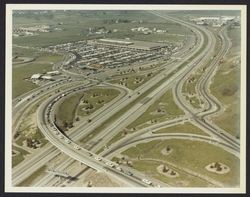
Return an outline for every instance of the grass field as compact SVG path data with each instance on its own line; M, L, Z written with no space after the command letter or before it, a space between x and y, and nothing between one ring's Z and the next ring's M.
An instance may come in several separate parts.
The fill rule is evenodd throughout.
M36 112L39 106L43 101L43 100L47 98L47 96L43 96L36 105L32 106L32 107L23 117L23 119L19 126L18 131L19 135L18 138L14 139L17 144L21 146L22 146L24 141L28 138L34 139L39 141L41 145L39 146L41 147L45 145L48 142L37 126L36 119Z
M173 99L172 90L168 90L165 94L156 101L147 109L145 113L144 113L137 119L131 124L127 127L130 128L140 127L138 126L148 122L149 121L153 120L154 121L161 122L168 119L172 119L184 114L184 113L175 103Z
M167 162L171 162L179 167L187 168L200 174L205 175L221 182L227 187L235 187L239 185L240 176L239 165L239 159L233 155L216 146L206 143L197 141L183 140L157 140L146 143L143 143L129 149L121 153L135 159L140 155L143 158L150 158L163 160ZM220 175L210 172L205 169L205 166L211 163L217 161L226 164L231 169L229 173ZM162 155L161 151L164 147L168 146L172 149L172 153L168 155ZM145 170L141 168L139 163L135 166L140 170ZM145 164L141 166L147 167Z
M239 52L240 43L240 39L238 35L240 35L240 29L229 29L228 33L232 40L233 47L229 50L229 52L224 59L224 62L220 66L214 78L210 88L213 95L215 95L218 100L224 105L226 109L224 113L219 116L214 118L213 120L216 124L230 133L235 136L240 136L239 131L239 123L240 113L239 108L240 102L239 98L240 92L240 62L237 63L237 58L240 53Z
M168 127L155 131L154 133L183 133L189 133L193 134L206 135L206 136L208 135L204 132L202 130L191 123L189 122L185 122L184 124L180 124Z
M95 89L87 90L81 100L87 100L88 102L89 103L82 106L78 106L77 113L77 115L82 116L86 116L91 114L95 111L102 107L107 103L114 99L115 97L119 95L119 91L114 89L97 89L97 88ZM92 105L94 109L84 110L83 107L89 106ZM94 97L92 96L95 94L99 94Z
M65 99L61 105L59 107L57 113L57 123L62 126L63 122L67 122L67 124L73 123L76 121L76 117L83 117L89 115L103 106L104 106L104 104L109 102L117 96L118 96L119 92L119 91L112 89L108 89L94 88L96 89L92 89L82 92L76 93L73 95ZM83 110L83 108L88 107L92 105L92 108L87 110ZM82 103L84 100L88 102L84 104ZM80 105L81 102L83 105Z
M128 88L134 90L138 87L145 83L159 73L161 71L155 71L157 72L153 72L149 74L141 75L137 74L139 75L135 75L129 76L128 74L125 78L125 75L122 79L118 80L115 80L109 81L110 83L119 84L125 85Z
M33 51L28 52L30 51L24 50L18 50L16 53L17 55L24 56L32 57L37 58L33 62L25 64L13 66L12 75L12 90L13 98L14 98L37 87L39 87L36 85L31 82L24 79L29 79L33 74L38 73L45 73L49 71L51 71L53 64L62 60L62 56L57 55L53 54L44 53L42 54L37 54Z
M155 178L163 182L164 182L173 187L211 187L211 185L205 181L197 177L196 177L184 172L184 171L176 169L172 167L170 168L179 174L179 176L175 178L171 178L163 175L156 170L158 166L163 164L162 162L152 161L147 161L143 160L141 161L135 160L137 161L133 161L133 168L134 168L145 173L147 176Z
M72 95L73 96L68 97L60 104L56 113L56 121L58 125L58 126L63 127L64 122L65 123L70 124L68 123L73 123L75 120L75 114L77 107L78 106L80 101L84 94L84 92L79 92Z
M94 11L86 13L77 11L70 11L63 13L53 13L53 16L39 15L30 14L30 17L18 16L14 16L13 20L14 26L32 26L46 24L51 25L52 32L46 33L38 33L40 34L35 36L19 37L13 38L13 43L15 44L29 46L46 46L75 41L94 38L94 36L87 36L89 27L93 28L104 27L109 30L117 29L119 31L106 34L105 37L122 38L130 37L128 38L149 41L154 41L165 40L175 42L183 41L184 37L171 35L178 33L178 34L187 35L192 33L188 29L172 22L164 20L147 12L141 11L103 11ZM151 29L155 28L167 30L167 33L161 34L155 34L145 35L142 33L134 33L129 29L140 26L147 27ZM117 19L125 19L130 22L122 22ZM54 28L61 28L63 31L55 31ZM102 37L105 35L101 35L98 37ZM49 17L53 17L50 20ZM57 24L61 22L61 25Z

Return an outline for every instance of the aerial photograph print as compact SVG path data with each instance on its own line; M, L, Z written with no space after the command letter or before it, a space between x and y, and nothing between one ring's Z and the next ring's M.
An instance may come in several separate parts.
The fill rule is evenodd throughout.
M147 192L161 193L178 192L214 192L237 193L245 192L246 130L245 126L246 62L246 6L215 5L183 6L89 5L28 5L15 4L7 6L6 19L7 44L6 53L6 96L5 163L5 191L66 192Z

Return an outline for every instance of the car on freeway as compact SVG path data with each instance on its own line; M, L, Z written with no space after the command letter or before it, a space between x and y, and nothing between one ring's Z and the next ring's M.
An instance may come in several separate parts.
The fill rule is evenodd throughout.
M129 171L125 171L124 173L130 176L133 176L133 173Z
M95 160L100 161L103 159L99 157L95 157Z
M152 182L146 179L142 179L143 182L149 185L152 185Z
M60 135L59 138L62 139L65 137L62 135Z
M105 163L107 165L111 167L115 167L115 164L112 162L109 161Z
M66 137L65 141L68 145L69 144L72 142L67 138Z
M76 150L80 150L80 147L78 145L74 145L74 147Z
M114 169L118 169L117 170L122 172L123 171L121 167L118 166Z
M89 152L89 154L88 152L89 156L92 156L93 154Z

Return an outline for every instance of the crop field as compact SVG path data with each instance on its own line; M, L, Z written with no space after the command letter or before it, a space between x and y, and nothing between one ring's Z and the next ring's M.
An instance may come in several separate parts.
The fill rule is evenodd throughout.
M177 166L181 169L187 168L188 169L223 183L224 186L233 187L237 187L239 184L239 159L233 155L216 146L203 142L188 140L179 140L157 140L145 143L138 144L134 147L130 148L122 153L130 158L135 159L139 157L143 160L143 159L147 160L153 159L162 160L162 162L168 162ZM213 162L220 162L227 165L231 170L226 174L217 174L207 171L204 167ZM142 166L150 169L150 165L140 164L144 161L137 160L138 164L134 166L137 169L142 171L146 170L139 166ZM168 155L163 155L160 151L168 145L173 151ZM204 152L206 152L206 157L204 157Z

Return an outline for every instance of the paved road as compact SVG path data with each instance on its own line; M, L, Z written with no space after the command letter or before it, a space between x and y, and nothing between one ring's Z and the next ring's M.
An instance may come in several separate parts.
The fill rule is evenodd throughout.
M149 98L155 98L155 95L160 91L158 90L162 90L164 86L165 88L166 84L163 84L165 85L161 85L163 86L161 87L157 90L153 92L153 93L149 95ZM120 122L123 122L124 119L125 121L128 117L129 116L125 116L125 120L124 117L123 115L123 119L120 120ZM103 135L106 135L107 132L103 132L104 134L102 134L102 139L103 137ZM130 114L131 114L131 112L127 113ZM133 109L134 110L135 110L134 106ZM168 84L170 80L171 81L170 79L168 82ZM141 106L141 104L138 105Z
M197 29L196 25L191 25L189 23L174 19L171 19L176 21L189 28L191 27L192 31L197 34L198 38L197 40L198 46L187 54L179 61L176 60L167 66L166 70L152 78L152 79L138 88L130 95L130 99L127 97L125 97L116 102L110 109L106 109L100 113L102 115L94 117L90 125L85 122L77 128L74 129L69 136L70 140L72 140L72 144L78 140L92 132L93 130L104 122L110 117L117 112L128 105L135 100L140 96L138 93L142 94L144 93L160 81L164 79L166 80L161 85L151 92L147 94L148 102L146 103L140 101L135 104L125 113L114 121L114 124L109 126L98 134L93 140L98 142L92 149L93 153L100 148L112 137L122 128L132 122L135 118L140 116L148 107L168 89L172 88L172 86L176 84L176 81L179 81L188 73L192 71L192 69L196 67L197 62L201 61L204 56L209 50L209 46L206 46L203 52L202 52L194 58L191 57L198 52L203 46L204 40L202 32L201 34L201 29ZM86 164L95 168L99 168L99 162L95 162L90 159L85 157L87 155L84 155L87 150L81 149L84 153L81 151L76 151L72 146L68 146L64 141L58 140L53 141L53 132L48 128L43 131L43 132L48 134L50 137L47 136L55 145L67 154L78 160L82 162L89 162ZM48 158L50 157L52 152L58 150L49 147L47 152ZM186 67L185 67L177 71L177 67L180 67L185 62L189 61ZM43 112L46 108L41 107L39 111ZM165 78L171 73L175 73L169 78ZM39 122L43 116L41 113L39 116ZM40 125L42 130L47 125ZM70 163L68 159L66 164ZM191 62L188 60L192 58ZM42 164L44 160L42 157L42 160ZM33 161L37 162L38 159Z

